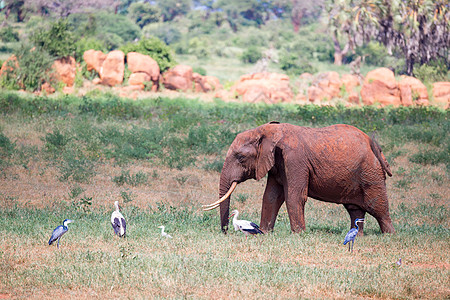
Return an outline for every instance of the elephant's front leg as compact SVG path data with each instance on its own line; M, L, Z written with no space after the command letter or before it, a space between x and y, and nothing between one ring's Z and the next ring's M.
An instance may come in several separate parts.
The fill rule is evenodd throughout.
M308 190L306 184L300 186L296 186L287 188L287 192L285 191L287 195L286 202L287 211L289 216L291 228L292 232L296 232L297 233L305 230L305 226L304 209L307 199Z
M272 231L274 227L278 212L285 199L284 198L284 189L282 185L278 184L273 176L269 175L268 178L266 188L263 196L261 217L260 228L264 232Z

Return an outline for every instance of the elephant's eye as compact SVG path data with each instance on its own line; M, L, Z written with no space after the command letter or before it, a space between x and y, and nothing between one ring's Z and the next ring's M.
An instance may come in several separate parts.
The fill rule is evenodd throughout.
M237 156L236 157L239 162L242 163L245 161L245 156L239 153L235 155Z

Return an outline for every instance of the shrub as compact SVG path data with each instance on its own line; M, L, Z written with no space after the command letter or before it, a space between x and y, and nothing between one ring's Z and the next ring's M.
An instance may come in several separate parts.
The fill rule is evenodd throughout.
M182 36L180 31L174 26L170 24L150 24L143 28L143 36L147 38L148 37L155 36L168 45L170 45L179 42Z
M106 32L109 36L114 35L120 38L122 41L127 42L134 41L135 39L140 37L140 28L129 19L125 16L120 15L116 14L106 13L100 13L96 15L97 24L101 29L101 34L100 39Z
M141 28L150 23L158 22L161 14L160 10L155 6L148 3L137 2L131 4L128 9L128 16Z
M11 26L7 26L0 29L0 40L7 43L10 42L15 42L19 41L19 37L18 32L14 30Z
M136 52L147 55L151 56L158 64L160 68L161 72L165 71L176 64L175 60L174 60L172 51L169 47L156 37L152 37L150 38L141 40L136 43L131 43L127 44L120 48L126 56L130 52Z
M74 38L73 34L69 29L68 22L61 19L51 24L49 30L41 29L37 30L32 36L32 40L35 45L45 50L52 56L59 58L74 55L75 49Z
M428 82L449 81L449 67L448 63L443 60L436 60L430 62L427 64L420 65L416 64L413 71L414 76L419 79L423 82Z
M253 64L255 63L262 58L262 54L260 48L259 48L255 46L251 46L245 50L242 54L241 56L241 60L245 63L249 63Z
M285 53L281 55L280 56L280 68L288 73L288 74L299 75L306 72L312 73L312 74L317 72L317 70L310 62L305 59L299 57L295 54L291 53Z
M53 63L53 58L45 51L41 48L35 48L31 45L27 44L21 44L14 54L17 59L17 66L15 60L9 60L8 65L9 66L3 74L0 80L0 86L9 89L25 89L31 91L39 90L44 82L52 83L53 80L51 74L51 66Z
M363 46L356 49L356 53L355 56L361 56L361 57L365 56L365 60L364 60L366 64L377 66L385 66L387 61L387 57L389 57L387 50L384 45L378 42L377 42L372 41L367 44Z

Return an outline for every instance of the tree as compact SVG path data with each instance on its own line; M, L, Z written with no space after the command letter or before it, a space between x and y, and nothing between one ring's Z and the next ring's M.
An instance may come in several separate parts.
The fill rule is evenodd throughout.
M8 19L10 13L16 13L17 15L17 20L18 22L22 22L24 18L24 7L25 1L23 0L4 0L4 6L0 8L0 11L5 13L5 19Z
M163 21L169 21L173 20L176 16L185 15L190 11L192 3L191 0L160 0L156 1L158 7L160 8Z
M141 28L148 24L158 22L161 14L160 10L155 6L148 3L136 2L138 3L133 3L129 6L128 10L128 14L131 19L135 21L137 25Z
M310 16L316 16L320 15L320 14L323 9L324 4L324 0L317 0L313 1L307 0L292 0L291 15L291 21L294 27L294 32L298 32L299 28L302 23L303 19Z
M384 44L390 53L400 52L405 59L406 65L405 73L412 75L415 63L424 64L442 57L448 64L449 56L450 34L450 10L447 0L362 0L332 0L327 9L330 21L328 25L335 45L335 64L342 64L342 56L357 45L367 43L371 40L375 40Z
M61 17L66 17L72 14L78 13L97 12L100 10L104 10L115 11L120 4L120 0L97 0L93 1L89 0L69 0L71 1L63 0L25 0L25 6L29 9L34 11L42 15L55 14Z

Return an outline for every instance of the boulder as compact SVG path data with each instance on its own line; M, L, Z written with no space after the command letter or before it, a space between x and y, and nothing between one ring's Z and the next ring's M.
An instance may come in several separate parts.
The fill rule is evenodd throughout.
M42 84L41 88L41 92L44 92L46 94L52 94L56 91L55 90L49 83L45 82L46 83Z
M14 71L13 70L14 68L10 65L13 64L15 68L17 68L19 67L17 59L15 55L12 55L4 61L0 70L0 77L6 72Z
M127 61L128 69L133 73L147 73L150 77L152 81L159 80L160 69L156 61L152 58L150 56L135 52L131 52L127 54Z
M219 79L213 76L203 76L197 73L193 73L193 81L195 82L195 86L194 88L195 92L207 92L214 91L220 89L222 89L222 85L220 83Z
M123 52L119 50L114 50L109 53L104 61L100 70L100 77L102 81L102 84L110 86L114 86L123 82L124 72L125 66L124 61L124 57L125 57Z
M364 83L361 90L361 96L363 104L368 105L372 105L376 103L380 103L382 105L392 105L397 106L401 104L400 92L393 72L386 68L378 68L368 73L364 80Z
M354 90L355 88L360 85L360 81L358 77L354 75L349 74L345 74L341 76L341 81L345 88L347 93L350 94L355 91Z
M241 76L240 80L230 89L235 95L241 95L244 102L251 102L262 101L268 103L289 102L293 100L294 95L289 85L290 81L288 76L283 74L263 72L264 73L257 73Z
M433 94L434 102L441 105L446 109L450 107L450 82L437 82L433 84Z
M342 83L337 72L331 71L333 72L328 72L319 74L308 89L308 97L309 101L313 102L325 100L330 100L333 98L340 96L340 90Z
M75 78L77 70L77 64L74 58L72 57L68 57L66 58L62 58L55 60L52 66L52 68L54 71L55 75L55 79L60 82L63 82L66 86L71 87L72 87L75 81Z
M178 90L185 91L192 90L193 86L193 74L192 67L184 65L178 65L166 71L163 75L163 84L167 89L174 90Z
M130 85L136 85L141 86L142 90L143 89L145 88L145 84L146 82L150 82L151 78L150 75L144 72L138 72L136 73L132 73L129 78L128 83Z
M83 57L84 61L86 62L86 66L88 71L95 70L99 74L103 63L107 56L107 55L100 51L95 50L91 49L84 52Z
M418 79L414 77L402 75L399 84L399 88L401 97L402 105L406 106L411 105L414 103L418 105L428 105L428 92L426 86Z

